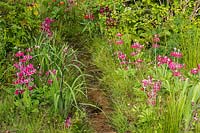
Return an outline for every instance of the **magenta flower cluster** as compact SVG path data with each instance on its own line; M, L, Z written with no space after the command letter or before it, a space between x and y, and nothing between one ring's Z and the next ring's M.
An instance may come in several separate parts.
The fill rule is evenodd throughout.
M199 73L200 73L200 63L199 65L198 63L197 68L190 69L192 70L190 71L192 75L193 73L195 75Z
M71 115L69 114L65 120L65 128L69 128L71 125Z
M50 38L53 34L53 32L51 30L51 23L55 21L54 20L50 18L46 17L48 18L44 18L46 19L42 22L41 26L41 30L46 33L47 33L47 34Z
M122 37L122 34L121 33L117 33L116 35L118 39L116 40L115 44L120 45L124 44L124 42L121 37Z
M155 81L154 82L151 76L147 76L149 77L147 79L143 79L142 82L142 86L144 91L147 92L148 100L148 104L154 106L156 105L156 102L157 92L160 91L161 87L161 81L157 80Z
M131 48L135 49L134 50L131 54L131 56L135 56L139 54L144 47L144 46L140 44L137 42L135 44L134 42L131 46Z
M57 74L57 70L55 69L51 70L49 70L46 72L46 76L49 77L51 75L56 75ZM48 79L47 82L49 85L52 85L53 81L52 79Z
M24 92L25 88L25 87L29 89L31 91L33 89L34 85L32 82L34 81L34 78L31 76L34 75L36 73L36 69L34 68L33 64L29 64L29 62L32 58L33 57L29 55L25 55L24 52L19 51L14 55L18 58L19 62L15 63L14 66L18 71L16 74L16 78L17 77L15 81L14 80L14 85L20 85L21 87L16 89L15 93L16 95L21 94Z
M166 56L157 55L159 56L157 56L158 66L159 66L163 64L167 64L168 68L172 71L173 75L173 76L177 77L181 77L182 76L180 70L186 66L183 64L181 64L177 62L175 62L170 58ZM171 56L177 59L177 58L181 58L182 57L182 53L178 50L177 52L176 49L170 53Z
M160 42L160 39L158 34L155 34L153 38L153 42L152 47L154 48L158 48L159 46L158 42Z

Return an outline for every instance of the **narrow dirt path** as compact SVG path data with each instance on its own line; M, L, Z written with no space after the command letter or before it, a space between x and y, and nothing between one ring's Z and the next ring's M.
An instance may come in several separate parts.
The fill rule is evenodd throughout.
M92 64L91 57L90 53L89 53L85 52L87 53L82 53L83 61L86 66L86 73L90 75L91 76L87 78L87 95L90 102L91 100L92 104L93 104L99 108L91 107L89 107L86 109L90 126L94 129L95 133L116 133L112 128L109 123L109 120L107 116L112 112L111 103L109 98L105 92L101 87L98 78L99 78L101 73L96 66Z
M97 80L97 82L92 81L94 82L89 81L90 83L94 83L88 86L88 97L93 103L97 105L100 109L95 108L91 109L88 110L89 122L92 127L95 131L97 133L115 133L111 127L108 122L109 122L108 118L106 117L112 112L112 108L111 108L109 99L106 95L106 94L101 88ZM97 75L91 75L94 76L90 78L94 78L91 80L95 80L95 76ZM90 70L92 70L91 68Z

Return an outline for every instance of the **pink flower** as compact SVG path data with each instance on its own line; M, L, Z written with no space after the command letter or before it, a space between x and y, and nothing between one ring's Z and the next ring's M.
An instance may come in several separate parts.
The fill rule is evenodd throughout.
M51 71L55 76L57 72L57 71L58 70L54 69Z
M151 90L151 91L147 93L148 98L151 99L156 98L157 94L155 91Z
M198 69L197 68L193 68L192 70L191 68L191 72L190 70L191 74L197 75L195 74L198 74Z
M183 64L179 64L174 62L170 62L168 65L168 67L172 70L182 69L184 66Z
M156 104L156 100L149 100L148 102L151 106L155 106Z
M153 40L153 42L157 42L156 43L160 41L159 35L157 34L155 34Z
M143 88L144 88L152 84L152 77L148 76L148 79L143 79L142 82Z
M86 14L84 17L85 19L94 20L95 17L94 16L92 13L88 13L90 14Z
M121 33L117 33L116 36L121 37L123 35Z
M18 89L15 90L15 95L19 95L20 94L20 90Z
M141 49L145 46L138 44L140 43L135 43L131 45L131 48L137 49Z
M159 91L161 87L161 82L160 81L156 81L155 83L154 81L153 89L155 92Z
M129 63L127 61L123 61L119 63L122 65L125 65Z
M104 13L104 8L102 6L99 11L101 15L102 14Z
M23 89L21 91L20 89L20 94L22 94L26 91Z
M181 75L182 74L178 71L172 71L174 77L180 77Z
M153 44L152 47L155 48L159 48L159 45L157 44Z
M138 54L137 50L136 52L132 52L131 55L132 56L136 56Z
M20 57L24 56L24 52L18 51L15 55L16 57Z
M32 59L32 56L28 55L24 55L22 59L20 59L20 62L26 62Z
M68 115L68 116L65 121L65 127L68 128L71 126L71 115Z
M126 54L120 53L119 52L118 57L119 59L124 60L125 60L126 56Z
M54 23L54 20L49 18L44 18L46 19L42 22L41 26L41 30L46 33L47 33L47 34L49 37L52 36L53 33L52 33L50 25L53 21Z
M19 63L15 63L13 66L18 69L20 68Z
M164 57L160 55L157 56L158 66L160 66L162 64L168 64L172 62L172 61L169 57L165 56Z
M144 61L142 59L138 59L137 58L136 63L142 63Z
M47 77L48 75L49 77L50 72L48 71L45 73Z
M50 85L53 83L53 80L49 79L48 82L49 86Z
M49 25L50 24L55 21L52 19L47 17L46 19L45 17L45 23Z
M29 91L32 91L33 90L33 86L28 86Z
M26 51L27 52L32 52L32 49L31 48L27 48Z
M25 90L17 89L15 91L15 95L23 94Z
M174 51L170 53L170 55L176 58L181 58L182 56L182 54L183 53Z
M117 40L116 43L117 45L121 45L125 43L124 42L123 40Z
M197 65L198 70L200 70L200 64Z

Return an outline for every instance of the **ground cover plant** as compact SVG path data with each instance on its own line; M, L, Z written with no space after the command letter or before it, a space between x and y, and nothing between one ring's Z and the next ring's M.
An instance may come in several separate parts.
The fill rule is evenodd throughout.
M199 114L200 84L199 80L200 76L200 56L199 25L200 21L199 14L200 1L184 0L177 1L147 0L99 0L95 1L85 0L40 0L36 1L28 0L9 1L3 0L0 3L0 93L0 132L72 132L76 133L91 132L143 133L160 132L199 132Z

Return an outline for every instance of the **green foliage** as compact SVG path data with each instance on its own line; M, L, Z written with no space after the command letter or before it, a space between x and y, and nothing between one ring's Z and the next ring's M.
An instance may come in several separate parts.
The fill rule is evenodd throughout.
M38 35L38 33L41 21L39 20L38 11L38 5L36 4L28 6L26 3L27 2L13 2L9 1L11 2L0 2L0 6L1 10L0 14L1 18L0 23L1 43L1 48L5 49L4 53L5 52L8 52L14 48L15 47L27 47L27 45L34 37ZM0 51L2 55L2 53L4 51Z

